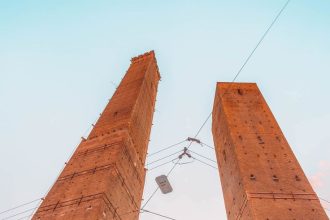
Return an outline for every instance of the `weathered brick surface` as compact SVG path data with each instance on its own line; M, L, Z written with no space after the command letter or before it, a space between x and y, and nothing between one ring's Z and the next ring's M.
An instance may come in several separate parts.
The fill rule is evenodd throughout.
M32 219L54 219L76 220L81 219L134 220L138 219L145 178L145 171L144 166L152 122L158 83L160 77L154 52L153 51L132 59L131 64L125 76L86 140L82 141Z
M271 111L265 101L256 84L252 83L218 83L214 103L212 129L219 169L220 176L228 219L278 220L309 219L321 220L328 219L317 197L284 136Z

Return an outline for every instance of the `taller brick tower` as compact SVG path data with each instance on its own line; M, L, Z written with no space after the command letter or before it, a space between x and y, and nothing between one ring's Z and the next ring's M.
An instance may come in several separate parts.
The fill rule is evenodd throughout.
M271 111L265 101L256 84L250 83L217 83L213 112L213 119L212 128L214 141L216 148L216 153L228 219L261 220L299 220L303 219L314 220L321 220L328 219L317 197L285 138Z
M59 220L98 220L102 219L113 220L137 220L139 213L145 178L145 171L144 167L152 122L158 83L160 77L154 52L152 51L132 59L131 64L125 76L88 137L82 141L32 219Z

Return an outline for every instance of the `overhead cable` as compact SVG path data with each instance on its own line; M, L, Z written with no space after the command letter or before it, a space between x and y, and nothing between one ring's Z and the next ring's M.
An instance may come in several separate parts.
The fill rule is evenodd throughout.
M143 209L141 209L142 213L144 212L159 216L164 218L172 220L177 220L175 219L170 217L157 213L147 210Z
M201 160L196 158L197 157L191 157L194 159L203 164L213 168L217 170L218 170L218 168L205 162Z
M176 146L181 144L187 141L186 139L177 143L164 148L160 150L147 155L147 157L150 157L154 155L169 149Z
M38 209L38 206L31 208L21 212L14 214L13 215L2 218L1 219L1 220L5 220L10 219L19 215L26 213L30 211L34 211L37 207Z
M276 16L275 18L267 29L258 42L245 61L241 67L236 74L232 81L233 82L236 80L244 68L255 52L267 35L282 13L287 6L291 0L288 0L284 5ZM201 126L194 137L195 138L197 137L211 116L212 114L212 112L211 112ZM147 205L156 193L158 191L159 187L156 188L156 189L147 200L143 206L141 207L143 208ZM179 163L175 163L171 170L168 172L167 177L168 177L178 164ZM189 144L187 147L189 149L192 143L191 140ZM232 84L228 87L230 88L230 87Z
M166 162L151 168L148 168L148 171L150 171L163 166L170 163L173 163L174 160L169 160L171 161Z
M255 52L259 46L265 38L269 32L280 16L287 6L291 0L288 0L281 9L266 31L264 33L254 48L246 59L242 66L241 67L238 71L233 80L231 81L233 82L235 81L244 68Z
M207 157L195 152L191 150L189 151L192 152L194 154L198 155L198 156L208 160L212 162L217 163L216 161Z
M159 159L153 161L146 164L148 167L148 165L156 163L167 158L172 156L181 152L183 150L179 150L181 151L178 151L174 153L171 154Z
M211 149L215 149L215 148L203 142L201 142L201 145L205 146Z
M241 73L244 68L251 58L260 45L268 34L282 13L288 5L289 4L291 0L288 0L283 6L270 25L264 33L256 45L250 53L238 71L234 77L232 81L232 83L235 82L238 77ZM206 123L209 119L212 114L212 112L211 112L206 119L204 124L206 124ZM229 90L232 84L231 83L227 90ZM227 94L225 91L224 95Z
M325 202L330 203L330 201L320 197L318 197L319 199Z
M0 215L11 211L17 209L21 207L26 206L30 204L34 203L43 199L44 198L40 198L33 200L29 202L27 202L23 204L17 206L3 211L1 213L0 211Z

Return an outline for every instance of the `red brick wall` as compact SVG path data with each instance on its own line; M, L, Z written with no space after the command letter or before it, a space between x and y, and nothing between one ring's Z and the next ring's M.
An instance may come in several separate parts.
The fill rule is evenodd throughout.
M153 51L131 59L131 64L125 76L91 132L87 139L82 141L32 219L62 219L69 220L92 219L137 220L144 186L145 172L144 166L151 128L158 83L160 77L154 52Z
M214 103L212 129L219 169L220 176L228 219L256 219L265 220L294 219L328 219L317 197L284 136L272 113L255 83L218 83Z

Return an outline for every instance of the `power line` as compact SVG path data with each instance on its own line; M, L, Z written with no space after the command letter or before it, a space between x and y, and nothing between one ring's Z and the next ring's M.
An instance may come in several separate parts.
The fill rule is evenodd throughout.
M209 158L202 155L191 150L189 151L197 155L198 155L198 156L208 160L212 162L217 163L215 160Z
M330 201L320 197L318 197L319 199L325 202L330 203Z
M171 163L173 163L174 160L170 160L170 161L163 163L154 167L148 169L148 171L150 171L165 165Z
M291 0L288 0L281 9L275 18L266 31L262 36L257 44L251 52L241 67L238 71L233 80L231 81L233 82L235 81L241 72L244 68L255 52L259 46L265 38L269 32L280 16L287 6Z
M202 125L199 129L194 137L195 138L196 138L204 127L207 122L211 116L212 115L212 111L207 117L205 121L204 121Z
M288 0L281 9L265 32L260 39L257 44L247 58L239 70L236 74L232 81L233 82L236 80L244 68L255 52L267 35L280 16L291 0ZM201 126L194 137L195 138L197 137L207 122L211 116L212 114L212 110L211 112ZM147 205L156 193L158 191L159 187L156 188L156 189L151 195L146 202L142 207L143 208ZM175 163L171 170L168 172L167 177L168 177L178 164L179 163ZM189 149L192 143L192 141L190 141L189 146L188 144L187 149ZM232 84L231 83L227 90L229 89ZM225 92L224 95L226 94Z
M22 217L18 219L15 220L20 220L25 219L31 217L33 213L32 214Z
M153 161L146 164L148 167L148 165L156 163L162 160L172 156L181 152L183 150L179 150L181 151L178 151L169 155L159 159Z
M45 194L45 196L47 195L53 186L56 182L59 177L65 168L66 167L66 163L65 162L62 168L58 174L55 180L54 180L52 185L50 185L50 186L47 190ZM78 142L76 145L72 150L66 162L68 162L72 157L74 153L77 149L79 146L81 142L80 138ZM93 126L93 124L91 124L86 130L83 134L83 136L87 135L87 133ZM37 208L38 208L41 203L41 201L38 206L34 208L34 210L32 214L30 215L32 216ZM93 121L96 121L95 124L97 123L98 119L97 119Z
M150 210L141 209L142 212L143 210L142 214L144 212L159 216L164 218L172 220L177 220L175 219L170 217L157 213L149 211Z
M179 158L175 158L177 159L171 160L166 162L151 168L148 168L148 171L150 171L158 168L171 163L178 163L178 165L183 165L188 164L193 162L194 161L184 163L176 162L173 161L178 160L179 160Z
M39 198L31 201L17 206L3 211L1 213L0 211L0 215L11 211L27 205L34 203L40 200L43 200L43 198Z
M205 162L194 157L191 157L201 163L213 168L217 170L218 170L218 168Z
M151 200L155 195L159 189L159 186L157 186L157 188L155 190L147 200L143 206L142 207L143 210L144 208ZM194 137L195 139L201 131L202 129L205 125L208 120L208 118L212 115L210 114L199 129ZM169 177L169 176L179 163L178 162L183 158L180 158L173 166L167 174L166 176ZM192 141L190 141L188 146L185 148L189 149L192 144Z
M213 112L211 112L201 126L198 130L194 137L195 138L197 137L206 124L212 113ZM157 188L155 190L147 200L143 206L142 207L143 210L144 208L151 200L155 195L159 189L159 186L157 186ZM169 177L169 176L179 163L179 161L183 158L180 158L173 166L167 174L166 176ZM187 147L185 148L189 149L193 142L194 141L190 141Z
M215 148L209 145L202 142L201 143L202 145L207 147L211 149L215 149Z
M147 157L150 157L154 155L169 149L176 146L181 144L187 141L186 139L177 143L164 148L165 149L162 149L160 150L147 155Z
M234 77L232 81L232 83L235 82L235 81L241 73L244 68L249 61L253 55L265 38L269 32L280 16L285 9L287 7L291 0L288 0L284 5L276 16L275 18L267 29L262 36L254 48L248 56L243 64L238 71ZM206 121L209 119L212 113L212 111L208 117L207 117ZM232 84L229 84L231 85L227 88L228 91ZM225 92L223 96L228 93Z
M245 61L241 67L236 74L232 81L233 82L237 79L240 74L255 52L263 41L271 29L290 2L292 0L288 0L281 9L275 18L266 31L262 36L258 42ZM195 135L195 139L197 137L213 113L211 112L207 117L206 119ZM187 140L185 140L181 142L170 146L157 152L153 153L148 156L150 156L168 149L182 143L186 141ZM167 175L168 177L178 164L178 162L177 161ZM158 190L159 188L156 189L156 190L143 206L144 207L151 199ZM189 149L192 143L193 142L190 142L187 148ZM74 150L70 157L71 158L75 150L79 145L79 143L76 148ZM199 159L193 158L200 162L202 162L203 161L197 160ZM0 213L1 214L7 212L7 210L3 211L5 212ZM47 192L47 194L52 186L51 184L51 186ZM61 172L60 173L62 172L65 166L64 166ZM206 146L210 147L210 146L203 144ZM34 200L34 201L38 201L39 199L38 200ZM204 163L206 164L207 163L203 162ZM224 95L226 94L225 92ZM328 202L330 201L325 201ZM12 210L15 208L11 209ZM18 213L21 214L23 213Z
M36 209L37 208L39 207L37 206L32 208L31 208L21 212L14 214L10 216L8 216L4 218L0 219L2 220L6 220L17 216L25 213Z

